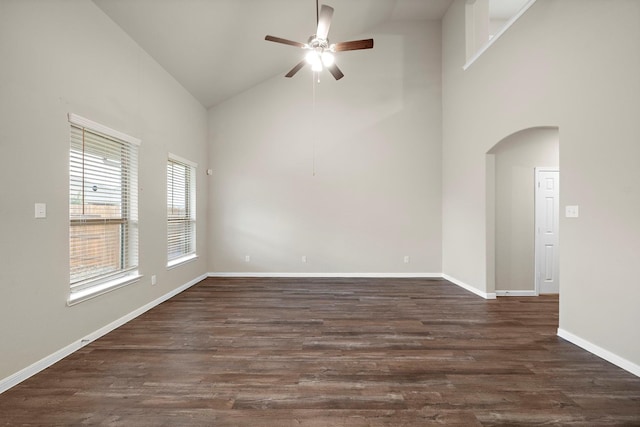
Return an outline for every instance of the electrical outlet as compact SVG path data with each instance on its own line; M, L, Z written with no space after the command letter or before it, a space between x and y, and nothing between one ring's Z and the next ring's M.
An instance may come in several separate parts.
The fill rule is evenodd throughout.
M151 278L151 283L152 285L156 285L157 282L156 275L152 275Z
M301 258L301 262L303 263L307 263L307 256L305 255L304 254Z
M250 262L251 258L250 259L250 255L246 255L245 258L245 262Z
M579 206L575 205L571 205L573 206L566 206L565 209L565 216L568 218L575 218L579 217Z
M410 263L410 256L406 255L404 257L404 263Z

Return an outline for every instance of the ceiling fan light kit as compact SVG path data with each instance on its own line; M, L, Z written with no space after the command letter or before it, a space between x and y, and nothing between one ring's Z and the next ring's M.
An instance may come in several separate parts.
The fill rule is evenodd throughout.
M293 67L285 76L288 78L293 77L305 64L309 64L314 72L320 72L326 68L333 76L336 80L340 80L344 75L335 63L335 58L334 53L343 51L367 49L372 49L374 43L373 39L367 39L330 44L327 38L334 10L331 6L326 5L322 5L318 12L317 21L317 29L315 34L310 36L307 43L302 43L268 35L265 38L265 40L301 48L308 51L304 59Z

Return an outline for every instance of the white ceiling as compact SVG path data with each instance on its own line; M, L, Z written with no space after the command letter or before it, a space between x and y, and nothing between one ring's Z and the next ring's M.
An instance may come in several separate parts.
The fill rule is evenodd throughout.
M276 75L283 75L301 59L300 51L293 47L265 41L266 34L302 42L315 32L316 14L315 0L92 0L100 8L207 108L212 106ZM329 35L332 42L372 37L371 29L387 21L410 20L440 20L453 0L320 0L334 7L335 11Z
M267 34L305 43L316 30L316 0L92 0L102 10L206 107L211 107L276 75L285 75L301 58L300 51L293 47L264 41ZM329 3L335 10L329 36L332 42L373 37L370 31L383 22L413 20L440 20L453 0L319 0L320 4ZM528 0L490 0L490 14L492 19L506 20L519 11Z

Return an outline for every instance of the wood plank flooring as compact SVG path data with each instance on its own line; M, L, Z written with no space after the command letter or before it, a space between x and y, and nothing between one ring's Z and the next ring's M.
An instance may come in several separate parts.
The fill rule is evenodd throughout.
M466 426L531 425L640 426L640 379L557 337L558 297L502 298L488 302L441 279L292 279L210 278L89 345L46 370L0 395L0 425L21 426L75 425L134 426L420 426L449 424Z

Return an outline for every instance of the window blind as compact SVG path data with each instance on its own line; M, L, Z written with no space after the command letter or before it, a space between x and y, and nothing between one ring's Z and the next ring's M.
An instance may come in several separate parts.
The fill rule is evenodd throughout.
M196 244L195 185L195 164L170 154L167 164L167 216L168 220L167 229L167 257L169 267L196 253Z
M76 123L70 116L71 126L69 203L70 234L70 284L72 292L77 291L121 277L137 269L138 263L137 171L138 157L138 145L105 134Z

